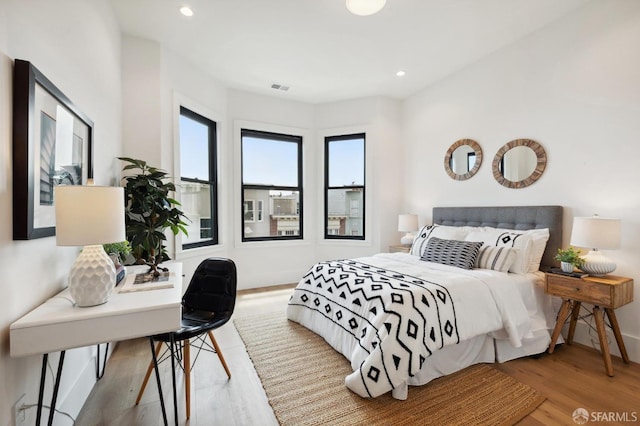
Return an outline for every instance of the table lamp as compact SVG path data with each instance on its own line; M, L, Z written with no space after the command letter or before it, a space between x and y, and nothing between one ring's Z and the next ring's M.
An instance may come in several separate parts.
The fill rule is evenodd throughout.
M411 233L418 231L418 216L415 214L400 214L398 221L398 231L407 233L400 240L401 244L406 245L410 245L413 243L414 237Z
M103 304L107 301L116 283L116 270L113 262L104 250L102 244L125 241L124 189L119 187L69 185L71 186L55 186L54 191L56 222L56 242L58 246L84 246L73 265L69 274L68 285L71 296L79 307L87 307Z
M580 268L589 275L598 276L602 276L612 272L616 269L616 264L601 253L598 249L615 249L619 248L621 235L620 219L604 218L595 215L591 217L576 217L574 219L570 244L578 247L591 248L591 250L587 255L583 256L584 263Z

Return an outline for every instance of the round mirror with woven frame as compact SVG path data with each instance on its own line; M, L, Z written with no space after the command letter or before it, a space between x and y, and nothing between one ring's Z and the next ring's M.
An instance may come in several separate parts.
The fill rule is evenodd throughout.
M474 176L479 169L482 162L482 150L479 144L475 141L471 139L460 139L452 144L446 152L444 160L444 166L447 173L450 177L456 180L466 180Z
M538 143L530 139L517 139L509 142L502 146L493 159L492 166L493 175L497 182L506 187L511 188L524 188L534 183L540 178L546 167L547 159L545 149Z

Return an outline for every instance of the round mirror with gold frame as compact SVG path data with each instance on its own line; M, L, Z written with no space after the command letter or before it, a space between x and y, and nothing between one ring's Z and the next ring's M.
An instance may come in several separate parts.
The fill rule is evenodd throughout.
M467 180L476 174L479 169L482 162L482 150L479 144L475 141L471 139L460 139L452 144L447 151L444 160L444 166L447 173L450 177L456 180Z
M492 167L493 175L497 182L506 187L511 188L523 188L532 184L537 181L545 170L547 161L546 153L543 147L535 141L528 139L517 139L509 142L502 146L493 159Z

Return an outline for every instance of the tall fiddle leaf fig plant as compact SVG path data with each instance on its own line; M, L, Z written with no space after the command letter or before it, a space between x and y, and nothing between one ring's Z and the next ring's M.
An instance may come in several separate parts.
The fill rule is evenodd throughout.
M180 203L176 200L170 197L170 193L175 191L175 185L169 181L165 171L148 165L145 161L126 157L117 157L127 163L123 168L123 172L128 174L121 179L125 182L125 192L126 214L125 220L127 240L131 243L131 251L137 264L144 264L149 265L154 273L158 275L158 265L169 258L165 244L166 239L165 230L169 227L175 236L180 232L188 234L183 219L187 219L183 212L179 209ZM137 174L129 174L135 170Z

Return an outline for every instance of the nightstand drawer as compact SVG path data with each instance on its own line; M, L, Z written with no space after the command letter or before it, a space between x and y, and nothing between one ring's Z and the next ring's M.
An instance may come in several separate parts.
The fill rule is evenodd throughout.
M611 296L610 286L604 286L600 284L583 281L566 277L558 276L551 280L547 280L547 293L573 300L590 303L595 303L597 300L601 306L610 306L612 301Z
M596 278L598 277L588 277L583 279L547 274L546 285L546 292L567 299L575 300L604 307L615 308L630 302L633 300L633 280L622 280L615 276Z

